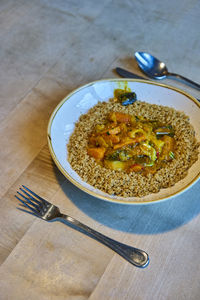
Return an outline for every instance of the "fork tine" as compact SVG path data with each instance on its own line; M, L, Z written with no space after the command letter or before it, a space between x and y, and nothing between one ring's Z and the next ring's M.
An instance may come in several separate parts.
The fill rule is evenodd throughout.
M29 204L33 206L38 210L39 208L40 207L24 195L21 193L17 191L17 192L20 196L26 200L26 204L28 201Z
M32 199L30 200L32 200L38 204L41 205L41 201L39 201L36 199L29 193L24 189L20 187L20 190L30 198Z
M16 208L19 210L25 212L32 215L36 217L40 217L39 218L41 217L37 214L30 211L29 210L18 207ZM19 205L23 207L25 206L21 204L20 204Z
M15 196L23 205L24 206L29 209L33 211L34 213L38 215L39 214L37 210L33 208L23 200L16 195Z
M23 187L24 188L34 196L40 200L46 203L50 203L49 202L35 193L28 188L24 185L22 185Z

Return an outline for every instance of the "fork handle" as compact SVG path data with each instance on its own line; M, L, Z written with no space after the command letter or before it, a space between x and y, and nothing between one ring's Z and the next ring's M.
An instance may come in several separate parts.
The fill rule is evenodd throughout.
M147 266L149 262L149 258L147 253L145 251L126 245L108 237L80 222L72 217L67 215L61 214L60 218L65 220L69 223L76 226L77 227L85 232L91 237L95 239L113 250L129 262L134 265L134 266L143 268Z

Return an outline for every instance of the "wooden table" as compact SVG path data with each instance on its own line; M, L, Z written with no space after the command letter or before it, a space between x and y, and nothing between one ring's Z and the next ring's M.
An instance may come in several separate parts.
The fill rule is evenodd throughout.
M200 181L175 199L153 205L143 206L127 206L105 202L88 195L71 184L58 170L51 159L47 145L46 131L49 118L56 105L71 91L81 85L98 79L118 77L112 70L117 66L126 68L141 75L133 57L134 51L148 51L166 62L170 71L180 73L200 83L200 40L199 36L200 20L200 10L199 1L195 0L160 1L120 0L85 1L17 0L1 0L0 5L0 137L1 144L0 163L0 299L80 300L165 299L200 299L200 260L199 256L200 244ZM150 265L145 269L139 269L133 266L109 249L79 232L60 223L48 223L17 210L17 202L14 195L21 184L25 184L42 196L57 204L62 210L97 230L114 238L147 251L150 256ZM200 98L200 92L177 81L168 79L162 82L184 89L192 95Z

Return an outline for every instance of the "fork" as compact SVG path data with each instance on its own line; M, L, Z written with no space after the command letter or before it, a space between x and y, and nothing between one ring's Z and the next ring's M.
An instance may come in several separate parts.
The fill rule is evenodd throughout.
M93 238L110 248L132 264L137 267L143 268L147 266L149 262L149 258L148 254L144 251L122 243L110 238L80 222L74 218L68 215L62 214L57 206L55 206L32 191L26 186L22 185L19 189L20 189L15 196L20 202L22 207L27 209L17 208L42 219L46 221L65 221L73 227Z

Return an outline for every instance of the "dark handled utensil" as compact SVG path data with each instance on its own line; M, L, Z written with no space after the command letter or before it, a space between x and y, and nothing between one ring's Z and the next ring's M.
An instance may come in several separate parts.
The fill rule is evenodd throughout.
M122 68L118 67L115 68L117 69L115 69L117 73L121 76L127 78L131 78L138 79L149 80L143 77L128 71Z
M131 72L119 67L115 67L117 68L115 69L118 74L122 77L127 78L132 78L136 79L149 80L147 79L146 78L133 73L134 72ZM196 98L199 102L200 102L200 99Z

